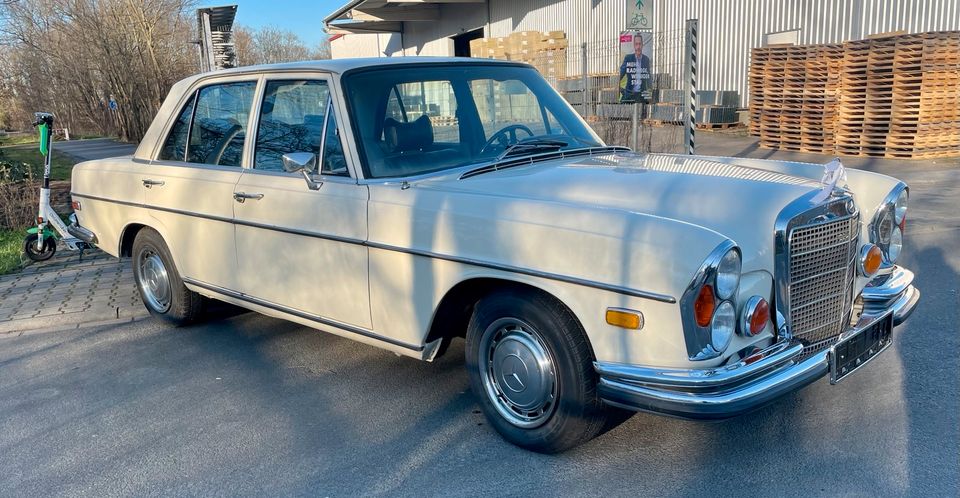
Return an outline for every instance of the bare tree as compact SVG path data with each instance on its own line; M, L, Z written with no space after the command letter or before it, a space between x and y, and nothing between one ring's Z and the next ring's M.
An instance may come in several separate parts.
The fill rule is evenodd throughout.
M329 42L325 39L312 49L308 47L298 35L291 31L270 27L266 27L255 30L241 26L235 28L233 38L240 65L246 65L265 64L330 58Z
M20 120L27 118L33 110L53 110L61 123L76 130L115 134L126 140L139 140L145 132L170 86L195 70L195 53L189 43L193 30L190 13L193 1L189 0L18 0L0 4L0 34L4 48L2 88L0 94L12 99Z

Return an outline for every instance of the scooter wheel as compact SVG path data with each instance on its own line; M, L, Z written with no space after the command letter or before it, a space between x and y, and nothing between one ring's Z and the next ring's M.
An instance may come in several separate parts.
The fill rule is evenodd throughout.
M34 233L35 234L30 234L24 239L23 248L24 252L29 259L36 262L49 260L55 253L56 251L56 240L52 237L48 237L44 239L42 250L38 251L37 248L37 241L38 235Z

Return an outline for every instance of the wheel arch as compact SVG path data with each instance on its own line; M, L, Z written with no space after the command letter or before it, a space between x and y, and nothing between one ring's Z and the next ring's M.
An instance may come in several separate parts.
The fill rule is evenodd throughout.
M131 220L123 228L120 235L118 243L118 253L119 257L132 257L132 248L137 235L142 230L148 228L157 232L166 245L174 264L175 268L179 271L182 267L179 259L179 255L174 252L170 245L166 231L161 224L151 222L149 223L142 220Z
M485 275L466 278L458 282L449 289L440 300L434 311L426 337L426 344L443 338L443 342L435 357L443 355L452 338L465 336L467 327L475 305L484 297L498 291L510 289L540 294L557 302L572 316L586 336L583 323L571 307L558 297L557 293L527 281L516 280L500 276L489 276ZM591 355L595 356L590 344Z
M119 257L132 257L132 252L133 244L137 234L141 229L148 227L148 225L137 222L131 222L124 226L121 233L118 244L118 253Z

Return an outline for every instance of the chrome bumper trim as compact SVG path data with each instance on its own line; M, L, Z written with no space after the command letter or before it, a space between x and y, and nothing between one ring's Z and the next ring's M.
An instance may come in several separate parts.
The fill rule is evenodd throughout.
M894 267L888 276L879 278L863 289L862 296L864 307L864 313L879 314L889 309L893 310L895 326L903 323L912 313L919 301L920 291L913 286L914 272L901 267Z
M608 404L634 410L650 411L687 418L706 419L719 419L732 417L752 410L789 392L800 388L818 379L829 372L828 351L823 351L799 363L792 362L775 370L769 371L764 376L749 382L713 392L691 392L667 389L659 386L636 384L625 379L601 377L598 389L601 397Z
M826 375L829 371L830 349L822 351L800 361L803 345L794 342L781 341L762 351L762 358L751 363L742 360L736 364L708 369L666 369L597 362L594 366L599 376L598 390L601 398L608 404L632 410L649 411L687 418L706 419L722 419L748 412L792 391L799 389ZM898 267L887 279L863 291L865 309L857 328L868 326L888 313L893 313L895 326L906 320L914 310L919 300L920 292L912 285L913 273Z
M87 229L76 224L72 224L67 227L68 233L74 237L80 240L89 244L97 244L97 238L95 234L91 231Z

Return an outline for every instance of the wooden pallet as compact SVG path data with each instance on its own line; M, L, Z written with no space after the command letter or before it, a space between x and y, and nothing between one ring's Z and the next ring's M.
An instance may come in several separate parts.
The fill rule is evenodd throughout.
M760 147L875 157L960 157L960 31L908 35L892 33L837 45L775 46L752 49L748 76L750 100L748 123L750 135L758 136Z
M696 129L727 129L741 126L742 123L738 122L732 123L695 123Z

